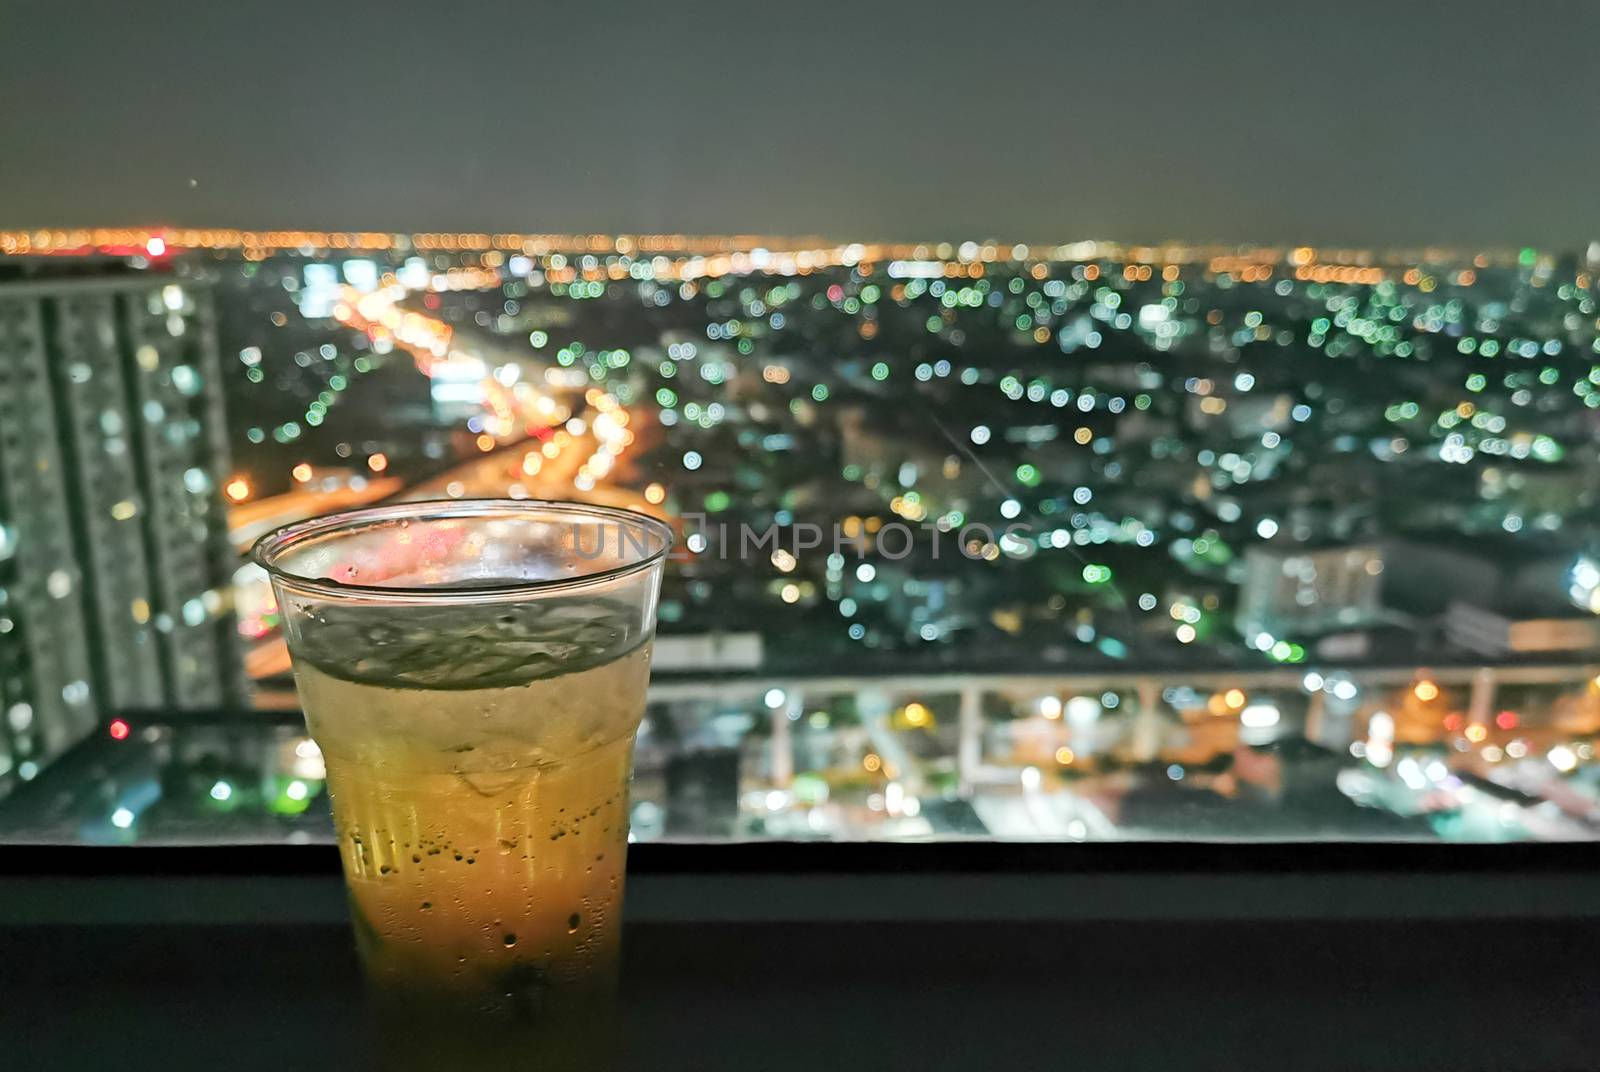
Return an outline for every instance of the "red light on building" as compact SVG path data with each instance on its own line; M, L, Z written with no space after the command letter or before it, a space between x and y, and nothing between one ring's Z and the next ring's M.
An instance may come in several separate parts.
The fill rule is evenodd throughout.
M1503 710L1497 715L1495 721L1497 726L1503 730L1510 730L1516 728L1519 722L1518 716L1514 712L1507 710Z
M129 725L125 720L119 718L111 721L108 728L109 735L115 740L121 741L127 739L131 733L131 729Z
M1453 713L1446 716L1443 720L1443 725L1446 730L1452 732L1457 732L1462 728L1463 720L1462 716L1458 713Z

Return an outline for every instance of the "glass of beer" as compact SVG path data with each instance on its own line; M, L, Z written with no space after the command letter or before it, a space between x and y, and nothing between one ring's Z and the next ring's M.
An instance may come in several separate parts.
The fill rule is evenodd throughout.
M339 514L290 525L261 539L252 555L270 573L310 734L323 754L358 945L390 1049L414 1067L600 1068L616 986L633 740L644 709L661 569L672 538L667 524L641 514L577 504L506 500L414 502Z

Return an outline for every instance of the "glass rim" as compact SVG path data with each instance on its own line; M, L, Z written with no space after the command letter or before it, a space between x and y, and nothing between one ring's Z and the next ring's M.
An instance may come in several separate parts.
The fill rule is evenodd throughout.
M639 511L567 500L482 498L478 499L430 499L340 511L285 524L259 537L247 553L250 561L265 570L272 579L332 597L366 597L421 602L476 602L593 586L654 568L669 554L674 542L673 529L665 521ZM520 581L490 585L389 586L351 583L327 577L309 577L286 569L277 561L285 553L314 538L392 520L482 518L498 513L531 513L535 510L636 526L661 538L660 547L639 559L579 576Z

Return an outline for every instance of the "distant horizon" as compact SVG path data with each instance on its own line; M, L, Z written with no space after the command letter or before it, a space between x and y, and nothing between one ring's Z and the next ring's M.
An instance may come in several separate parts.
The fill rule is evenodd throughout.
M1540 255L1594 256L1600 237L1578 238L1569 246L1534 243L1401 242L1373 245L1281 241L1277 242L1173 237L1159 240L1088 237L1049 239L971 235L905 238L816 233L669 230L635 231L572 230L560 231L400 229L380 227L270 227L164 222L130 225L52 225L0 228L0 256L62 252L87 246L105 246L129 243L72 240L109 233L141 241L187 233L284 237L294 235L382 236L409 239L426 236L457 240L455 247L425 247L434 252L512 251L507 243L492 241L509 237L528 242L588 239L586 251L577 242L552 252L581 251L600 252L592 246L596 240L622 241L678 239L687 243L714 242L729 244L715 252L732 253L764 248L782 251L853 246L890 247L902 252L927 246L930 259L953 259L964 244L997 247L990 260L1013 260L1009 254L1020 245L1029 251L1020 259L1047 259L1061 247L1086 246L1112 247L1104 252L1248 252L1288 257L1304 249L1320 255L1396 256L1423 253L1446 254L1519 254L1528 250ZM42 233L52 237L43 251L13 247ZM232 244L207 246L197 242L177 242L179 249L234 248ZM644 252L689 252L693 250L656 244ZM380 247L347 245L330 247L353 251L380 251ZM950 254L937 254L939 246L951 246ZM487 243L467 244L485 238Z

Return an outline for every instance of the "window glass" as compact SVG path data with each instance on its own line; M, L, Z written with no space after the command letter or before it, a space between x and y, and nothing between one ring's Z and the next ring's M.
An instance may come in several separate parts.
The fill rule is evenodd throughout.
M0 121L0 300L0 840L142 844L331 839L321 757L300 721L278 605L246 549L278 525L357 506L434 498L576 499L655 514L673 524L649 703L636 749L631 828L636 839L1591 839L1600 807L1600 251L1591 106L1577 84L1528 76L1506 57L1500 17L1473 11L1300 12L1292 22L1180 5L982 13L952 5L784 20L729 6L714 33L685 12L507 12L487 40L404 3L380 17L176 6L171 24L138 10L18 8L3 16ZM1543 72L1587 70L1593 39L1550 9L1517 22Z

